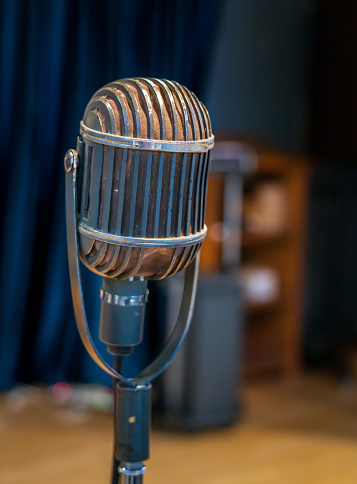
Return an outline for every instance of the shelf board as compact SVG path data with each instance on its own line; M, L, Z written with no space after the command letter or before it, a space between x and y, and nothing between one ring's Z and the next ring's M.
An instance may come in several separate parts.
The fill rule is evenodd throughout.
M269 313L271 312L280 311L282 308L283 302L279 299L264 303L246 303L243 308L245 314L248 316L259 314Z
M271 234L266 234L244 231L242 232L241 244L243 248L257 247L261 247L269 245L274 245L283 243L288 240L288 235L287 231Z
M281 355L275 354L277 355L262 355L258 357L250 357L249 360L244 363L243 371L246 376L254 376L278 371L283 369L283 360Z

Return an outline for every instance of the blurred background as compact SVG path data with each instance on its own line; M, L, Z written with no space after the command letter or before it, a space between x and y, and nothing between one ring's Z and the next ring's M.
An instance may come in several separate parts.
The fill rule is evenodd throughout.
M212 450L223 441L238 449L259 425L310 432L309 443L316 449L313 439L326 432L355 446L344 450L346 471L349 456L357 456L357 429L354 420L357 398L357 314L356 310L357 266L357 116L357 65L357 3L350 0L154 0L150 1L92 0L2 0L0 7L1 186L0 191L0 386L3 408L0 428L17 449L21 441L7 424L11 408L23 408L27 385L48 386L59 384L65 394L50 393L49 403L68 402L77 387L102 392L91 406L97 410L110 409L110 378L90 361L77 335L69 284L65 223L63 157L67 149L76 146L79 124L88 101L98 88L115 79L134 76L174 79L194 91L209 111L216 140L209 183L207 213L208 236L202 247L201 278L193 332L177 362L156 385L157 427L192 431L234 424L237 434L212 434ZM137 372L154 353L167 332L166 318L172 318L181 282L170 279L152 292L150 328L141 349L127 362L127 372ZM277 473L254 478L253 447L260 449L263 468L269 460L264 447L273 445L264 433L244 446L246 467L241 477L238 468L225 482L276 482ZM93 337L104 355L105 348L98 339L100 279L83 268L86 304ZM356 482L354 471L339 480L327 480L323 462L318 459L309 482ZM285 454L277 457L275 470L299 453L284 441ZM341 446L324 448L324 455L338 456L345 442ZM10 476L15 464L4 463L10 482L26 482ZM155 436L159 455L162 441Z

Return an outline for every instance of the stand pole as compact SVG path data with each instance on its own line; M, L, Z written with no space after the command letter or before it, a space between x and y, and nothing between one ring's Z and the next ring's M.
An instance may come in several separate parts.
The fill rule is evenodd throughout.
M124 386L119 381L116 385L114 417L115 427L115 458L119 463L119 484L140 484L144 481L142 476L146 469L142 461L149 459L149 442L151 415L151 384L139 385L133 388Z
M118 470L120 463L115 457L116 445L116 431L115 412L114 415L114 425L113 454L112 473L112 477L111 484L118 484L119 480L119 475ZM124 360L124 356L114 356L113 369L119 373L122 372ZM119 379L113 378L113 383L114 405L114 409L116 405L116 385Z

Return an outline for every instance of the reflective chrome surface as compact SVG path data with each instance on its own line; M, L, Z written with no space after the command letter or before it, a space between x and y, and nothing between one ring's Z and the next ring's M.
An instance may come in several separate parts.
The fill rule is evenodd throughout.
M122 306L139 306L143 305L148 301L148 297L149 291L147 290L145 294L137 296L131 295L133 296L121 296L117 294L113 294L108 292L101 289L100 292L100 296L102 300L109 304L117 305Z
M210 138L197 141L166 141L127 137L105 133L88 128L81 121L80 126L80 132L83 139L104 145L123 148L142 150L176 152L188 153L195 152L205 152L213 148L214 144L214 138L213 134Z
M201 231L193 235L184 236L184 235L179 237L157 238L129 237L106 233L89 227L83 223L80 223L78 229L80 233L98 241L124 246L135 247L162 248L167 248L187 246L194 245L202 242L206 236L207 230L206 224Z
M123 484L142 484L143 480L143 475L146 471L146 467L141 463L137 463L133 464L129 463L123 463L119 467L119 472L124 478Z

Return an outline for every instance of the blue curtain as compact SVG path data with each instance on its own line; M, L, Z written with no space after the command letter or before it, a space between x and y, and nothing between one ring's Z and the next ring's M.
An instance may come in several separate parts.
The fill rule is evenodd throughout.
M0 389L6 389L19 381L52 383L64 379L109 382L109 378L91 362L81 345L76 332L69 285L65 228L63 155L68 148L75 147L80 119L91 96L99 87L118 78L136 76L169 78L179 81L204 98L204 89L214 36L223 2L218 0L143 1L39 0L2 0L0 7L0 102L1 109L0 152L1 159L0 216L1 237L0 249ZM87 308L93 336L98 333L100 278L83 270Z

